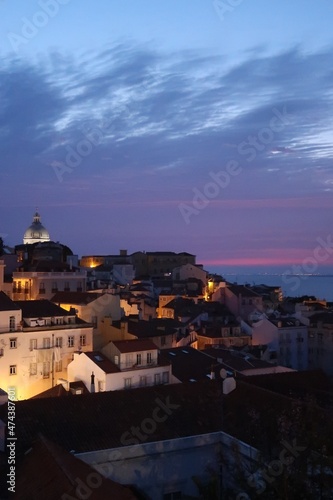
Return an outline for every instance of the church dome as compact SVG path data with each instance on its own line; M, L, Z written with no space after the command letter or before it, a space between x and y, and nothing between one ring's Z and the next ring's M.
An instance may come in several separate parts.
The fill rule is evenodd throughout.
M23 242L25 244L31 244L41 242L46 242L50 241L50 237L48 232L46 228L42 225L40 220L40 216L37 211L34 216L32 224L29 226L24 235Z

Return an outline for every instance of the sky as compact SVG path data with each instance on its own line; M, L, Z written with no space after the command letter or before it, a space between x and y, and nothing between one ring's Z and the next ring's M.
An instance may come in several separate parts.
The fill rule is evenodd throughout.
M0 234L7 245L19 245L37 207L52 239L67 245L78 255L119 253L119 249L154 251L191 252L207 268L235 269L240 267L266 271L274 269L314 272L324 269L333 270L332 210L333 206L332 132L333 128L333 3L326 0L158 0L0 0Z

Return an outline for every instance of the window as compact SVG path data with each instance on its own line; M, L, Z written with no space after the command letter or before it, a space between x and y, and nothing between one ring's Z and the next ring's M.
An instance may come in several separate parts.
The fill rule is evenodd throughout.
M10 316L9 321L9 327L10 331L15 331L16 325L15 316Z
M74 336L68 336L68 347L74 347Z
M52 290L51 288L52 293L56 293L58 291L58 287L57 282L52 282Z
M124 385L125 389L131 388L131 378L125 378L124 381Z
M58 360L60 361L56 361L55 364L55 372L62 372L62 360Z
M142 387L147 385L147 380L146 376L140 376L140 386Z
M46 349L50 348L50 338L43 338L43 348Z
M2 348L0 348L0 356L1 358L4 354L4 349Z
M116 355L114 357L114 363L117 365L119 365L119 357L120 356Z
M17 292L20 293L21 293L22 289L22 285L21 281L18 281L17 284Z
M43 378L49 378L50 374L50 363L48 362L44 362L43 365Z
M152 362L152 355L151 353L147 353L147 364L151 364Z
M126 367L130 367L133 366L133 357L132 353L126 354L126 358L125 356L126 362Z
M44 282L41 282L39 285L39 294L45 294L45 286Z
M18 348L17 347L17 338L11 338L10 341L10 349Z
M84 334L85 335L80 335L80 340L79 338L80 344L80 346L86 346L86 335Z
M27 294L29 293L29 282L27 281L25 281L25 286L24 293Z
M61 348L62 348L62 346L63 338L61 337L56 337L55 342L55 346Z
M154 380L155 385L157 385L161 383L161 377L159 373L157 373L156 375L155 373Z
M136 363L137 365L141 365L142 363L142 356L141 354L137 354L136 357L137 358Z
M30 339L29 343L30 347L30 351L35 350L33 349L37 349L37 339Z
M9 374L12 375L16 375L17 373L17 365L10 365L9 370Z
M82 283L80 282L78 282L77 287L77 292L82 292Z
M30 363L30 376L37 375L37 363Z
M68 292L69 290L70 292L70 288L68 280L66 283L65 281L64 287L64 291Z
M162 376L162 380L163 384L168 384L169 382L169 372L163 372Z

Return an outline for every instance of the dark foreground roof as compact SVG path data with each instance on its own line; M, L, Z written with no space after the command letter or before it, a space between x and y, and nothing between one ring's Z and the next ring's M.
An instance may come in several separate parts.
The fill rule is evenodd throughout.
M75 316L75 313L66 310L58 306L49 300L42 299L40 300L19 301L15 301L15 304L22 310L22 314L23 318L56 317L71 316Z
M73 456L73 455L47 439L43 435L39 435L26 456L24 461L17 472L16 479L16 491L15 498L22 500L39 500L43 499L52 500L58 500L62 498L77 498L77 491L78 485L86 484L86 478L93 476L95 480L94 484L99 487L90 488L89 500L103 500L107 499L128 500L136 500L140 498L129 488L104 477L89 465Z
M29 448L39 432L68 451L79 453L114 448L130 444L141 443L139 439L129 442L124 441L124 436L130 436L133 428L140 428L143 421L152 417L158 408L159 416L166 414L167 418L157 424L155 431L145 437L145 442L160 441L214 432L222 429L234 436L252 445L259 445L263 435L270 447L279 446L279 417L285 413L291 421L300 416L300 425L308 425L306 418L309 413L306 399L299 403L303 408L295 415L294 408L296 399L255 385L238 378L236 389L221 400L221 380L211 380L189 383L148 387L137 389L86 394L69 397L34 399L16 402L16 417L17 455L18 459ZM333 420L329 409L315 401L311 407L311 428L316 430L318 437L324 432L327 449L333 450ZM7 404L0 407L0 419L7 420ZM255 432L250 424L254 418Z
M0 311L9 311L18 310L20 309L17 304L10 299L3 291L0 291Z

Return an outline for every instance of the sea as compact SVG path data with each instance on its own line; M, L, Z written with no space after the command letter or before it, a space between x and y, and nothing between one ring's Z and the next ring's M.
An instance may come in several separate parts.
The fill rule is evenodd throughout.
M314 274L288 274L284 272L274 271L252 273L249 269L246 273L243 269L237 270L229 271L221 267L216 267L213 269L205 269L212 273L221 274L226 280L232 283L256 285L263 284L273 286L281 286L284 297L298 297L306 295L310 296L314 296L318 299L326 300L333 303L333 271Z

